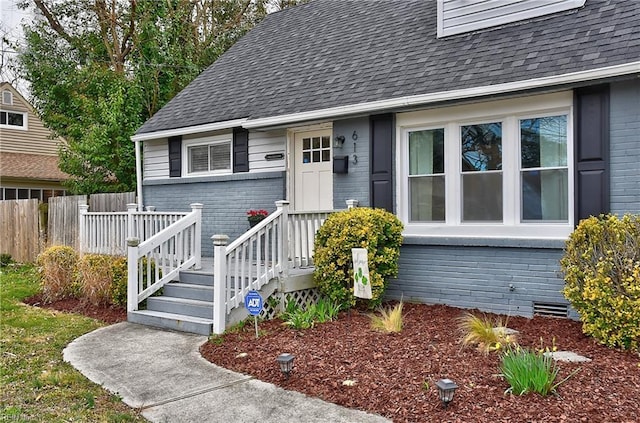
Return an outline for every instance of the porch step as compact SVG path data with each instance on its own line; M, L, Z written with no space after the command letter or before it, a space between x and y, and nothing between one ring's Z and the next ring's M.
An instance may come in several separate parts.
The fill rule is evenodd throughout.
M157 311L145 310L128 312L127 321L135 323L150 326L179 331L199 334L209 336L212 332L213 323L212 319L206 319L199 317L188 316L180 314L169 313Z
M211 302L213 301L213 286L209 286L189 283L177 282L172 282L167 284L163 288L163 296L168 297L177 297L179 298L195 300Z
M208 273L201 271L188 270L186 271L180 271L178 279L181 283L193 284L194 285L213 286L214 279L213 273Z
M147 310L198 317L208 319L212 318L213 314L213 303L205 301L167 296L159 296L157 297L151 297L147 298Z

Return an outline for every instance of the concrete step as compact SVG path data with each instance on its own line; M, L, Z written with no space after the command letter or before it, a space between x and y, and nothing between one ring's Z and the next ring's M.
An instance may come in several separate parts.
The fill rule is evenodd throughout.
M204 319L199 317L187 316L179 314L168 313L157 311L143 310L128 312L128 321L134 323L155 327L174 330L183 332L194 333L209 336L212 332L212 327L213 323L212 319Z
M178 282L180 283L171 282L163 286L163 296L204 301L211 302L213 301L213 286L208 286Z
M164 296L152 297L147 298L147 310L184 315L203 318L212 318L213 314L213 303L205 301L173 297L162 295Z

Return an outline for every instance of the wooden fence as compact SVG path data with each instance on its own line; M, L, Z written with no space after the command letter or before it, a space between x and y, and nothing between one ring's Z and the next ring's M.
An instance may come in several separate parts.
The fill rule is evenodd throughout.
M87 196L76 196L54 197L49 200L48 245L65 245L70 246L79 251L80 247L79 234L79 206L82 204L90 204L89 211L108 212L127 211L126 203L135 203L135 192L123 193L92 194L89 199L89 203L87 203Z
M11 255L12 259L18 262L34 262L41 249L43 242L43 238L41 234L40 225L39 200L35 199L29 200L8 200L0 201L0 253Z
M79 196L74 196L54 197L49 199L47 242L48 246L59 245L70 246L77 250L79 249L78 227L79 227L79 206L82 204L87 204L87 195L81 195Z
M78 196L50 197L48 207L48 218L40 213L39 200L35 199L27 200L6 200L0 201L0 254L10 254L13 260L20 262L34 262L39 254L46 246L59 245L67 245L79 250L79 204L87 204L87 196ZM135 202L135 193L116 193L112 194L92 194L90 200L90 210L103 212L120 211L127 211L126 204Z
M127 192L125 193L115 193L91 194L89 200L89 211L94 212L118 212L127 211L127 204L132 203L136 203L136 197L135 192Z

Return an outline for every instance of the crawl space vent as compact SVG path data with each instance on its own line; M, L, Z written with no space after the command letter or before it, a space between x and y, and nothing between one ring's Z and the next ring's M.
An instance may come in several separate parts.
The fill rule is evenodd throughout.
M568 317L568 305L564 304L544 303L540 302L533 302L533 310L534 314L545 316L558 317Z

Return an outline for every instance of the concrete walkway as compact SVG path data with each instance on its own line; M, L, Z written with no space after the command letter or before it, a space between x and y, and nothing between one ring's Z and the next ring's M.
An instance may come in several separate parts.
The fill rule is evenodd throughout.
M67 346L63 353L64 359L94 382L121 396L124 402L131 407L141 409L144 417L153 422L255 422L266 423L309 422L380 423L389 421L383 417L345 408L278 387L213 365L200 356L198 349L208 338L202 336L159 330L126 322L102 328L78 338Z

